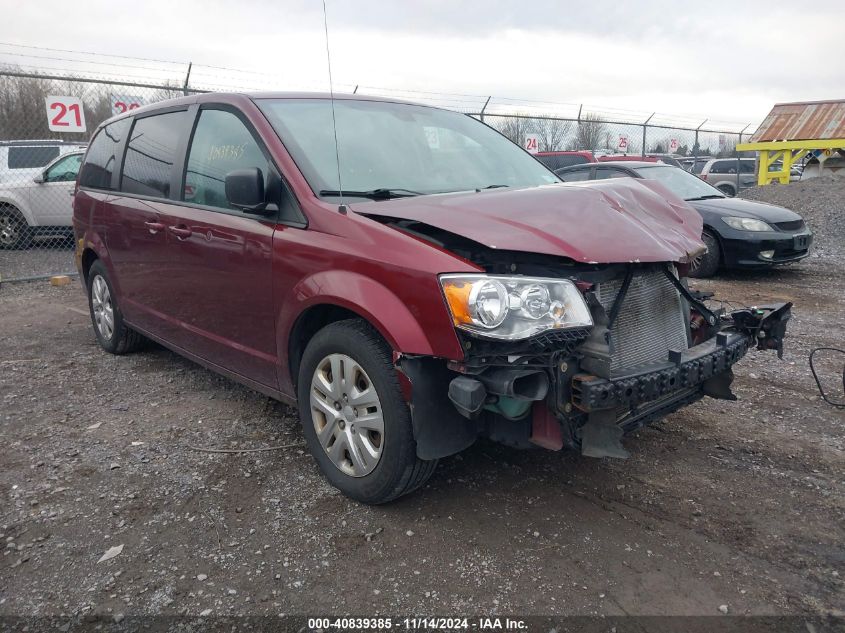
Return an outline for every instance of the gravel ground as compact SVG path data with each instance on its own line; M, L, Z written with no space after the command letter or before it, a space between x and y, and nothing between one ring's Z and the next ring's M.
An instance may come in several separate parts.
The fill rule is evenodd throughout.
M484 442L443 462L424 490L384 507L370 508L345 499L325 483L305 449L295 412L157 347L126 357L111 357L97 348L79 284L55 288L43 283L4 284L0 293L0 427L5 441L0 446L0 543L0 614L180 614L381 613L684 614L845 614L845 414L821 402L806 365L811 347L842 344L845 310L842 259L824 249L822 256L770 272L727 275L697 284L735 302L795 301L784 360L752 351L736 370L738 402L704 400L629 438L629 461L591 460L566 452L518 451ZM237 455L204 453L192 449L280 446L289 448ZM785 187L771 187L759 195L792 195ZM821 245L827 244L822 225L810 218ZM97 562L110 548L123 547L113 559ZM831 361L822 368L832 376L837 366Z
M72 245L66 240L37 242L27 250L0 250L0 280L11 280L39 276L52 275L77 271L74 262Z

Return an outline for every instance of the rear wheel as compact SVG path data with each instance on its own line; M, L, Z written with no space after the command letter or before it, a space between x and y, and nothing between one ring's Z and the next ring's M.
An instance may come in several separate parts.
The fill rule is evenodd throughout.
M30 244L32 235L32 231L26 221L17 209L8 205L0 206L0 249L26 249Z
M90 314L95 334L100 345L107 352L118 355L132 352L142 348L146 340L142 335L129 328L125 323L113 288L110 282L104 265L98 259L90 266L87 283Z
M298 400L303 432L311 452L328 481L346 495L363 503L376 504L388 502L412 491L424 484L434 471L438 460L422 460L417 457L409 408L401 393L389 346L370 326L361 320L353 319L330 324L315 334L305 349L298 378Z
M702 240L707 247L707 251L695 258L691 264L689 274L690 277L701 278L709 277L715 274L718 270L721 258L720 246L716 237L707 231L702 234Z

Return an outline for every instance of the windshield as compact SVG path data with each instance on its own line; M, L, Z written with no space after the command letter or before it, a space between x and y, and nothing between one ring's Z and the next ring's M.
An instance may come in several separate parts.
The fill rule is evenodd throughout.
M725 197L721 192L694 175L682 169L665 165L639 167L635 170L645 179L652 179L660 182L676 195L685 200L700 199L710 197Z
M417 194L426 194L487 188L492 186L531 187L559 181L549 170L524 151L490 128L466 115L423 106L372 101L340 99L335 101L340 179L339 183L332 119L331 101L327 99L259 99L257 103L276 131L314 191L336 196L337 190L361 192L399 189Z

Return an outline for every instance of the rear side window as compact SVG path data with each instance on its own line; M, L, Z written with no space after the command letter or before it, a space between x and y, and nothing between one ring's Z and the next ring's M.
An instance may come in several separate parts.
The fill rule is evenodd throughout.
M188 155L184 191L184 201L229 210L236 210L228 202L225 192L225 177L230 171L253 168L258 168L263 173L265 185L268 181L269 169L268 161L259 145L245 125L236 115L228 111L207 109L201 111Z
M730 173L729 170L728 161L717 161L712 164L710 169L710 173L717 174L721 174ZM735 163L734 165L734 174L735 172Z
M630 177L630 175L623 171L615 169L603 168L596 169L596 174L595 178L600 179L619 178Z
M48 163L59 156L59 147L55 146L46 146L14 147L9 147L8 154L8 165L9 169L22 169L43 167Z
M555 172L558 177L565 182L570 182L585 181L589 179L589 169L580 169L582 170L565 171Z
M186 122L186 111L179 111L144 117L136 120L128 141L120 187L121 191L128 193L156 197L169 198L172 171L176 158L177 147Z
M118 159L118 152L132 122L128 118L117 121L102 128L93 139L85 156L79 180L80 186L107 190L111 189L112 176Z

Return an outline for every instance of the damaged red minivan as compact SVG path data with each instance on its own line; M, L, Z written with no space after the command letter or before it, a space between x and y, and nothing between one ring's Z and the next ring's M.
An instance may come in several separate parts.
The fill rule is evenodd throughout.
M631 179L565 184L530 155L481 122L456 112L382 99L301 94L207 94L158 103L112 118L97 129L85 156L73 205L77 263L87 291L95 334L105 351L120 354L138 349L148 338L258 391L298 406L309 449L328 480L348 496L369 503L383 503L420 487L432 473L439 458L464 450L481 435L517 447L571 448L589 456L625 456L622 435L703 397L731 398L732 366L752 347L781 350L790 304L762 306L726 312L686 285L687 263L704 249L700 214L655 182Z

